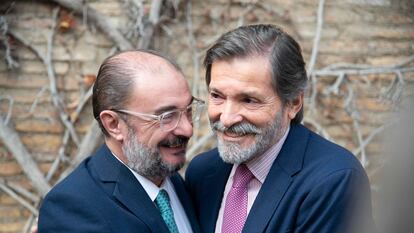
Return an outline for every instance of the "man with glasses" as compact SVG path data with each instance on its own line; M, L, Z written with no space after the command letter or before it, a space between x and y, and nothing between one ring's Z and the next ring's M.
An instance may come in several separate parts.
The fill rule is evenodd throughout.
M197 120L204 105L204 102L192 96L185 78L177 65L167 58L153 51L140 51L123 52L107 58L101 66L93 90L93 113L100 126L105 137L105 142L95 154L85 160L71 174L48 193L40 209L39 224L39 232L177 232L199 232L193 208L181 177L177 172L184 165L186 148L193 131L193 121Z

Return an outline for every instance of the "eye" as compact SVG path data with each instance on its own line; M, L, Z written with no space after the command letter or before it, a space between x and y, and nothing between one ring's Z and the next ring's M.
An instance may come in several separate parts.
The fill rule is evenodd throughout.
M244 98L242 100L243 103L251 104L255 104L259 102L256 100L256 99L248 97Z
M177 112L175 111L170 111L172 112L167 112L162 114L161 120L165 123L168 123L174 121L175 117L176 119Z
M212 99L216 99L220 98L220 95L214 92L210 92L210 96Z

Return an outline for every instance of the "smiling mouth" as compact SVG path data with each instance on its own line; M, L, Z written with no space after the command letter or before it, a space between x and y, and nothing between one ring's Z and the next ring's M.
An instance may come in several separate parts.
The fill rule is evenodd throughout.
M242 137L247 135L248 134L240 133L231 132L225 131L227 132L223 132L223 134L229 137Z

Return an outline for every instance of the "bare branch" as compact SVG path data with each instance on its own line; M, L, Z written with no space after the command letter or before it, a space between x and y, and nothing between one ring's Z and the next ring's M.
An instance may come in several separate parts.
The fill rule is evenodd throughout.
M0 102L3 99L8 100L9 104L8 109L8 113L7 111L6 117L4 121L4 123L7 125L8 124L11 117L14 103L14 99L10 96L0 96Z
M93 23L98 26L98 28L106 34L117 46L121 50L128 50L133 48L130 42L121 34L117 28L115 28L108 18L108 17L100 13L94 9L88 6L83 4L84 1L76 0L52 0L55 2L66 8L71 10L78 14L83 15L86 11L86 17L88 21Z
M314 41L313 44L311 56L308 67L308 75L310 76L313 72L314 67L316 63L320 40L322 30L323 22L323 14L324 4L325 0L320 0L319 2L317 16L317 24Z
M98 124L96 121L93 121L91 126L89 130L82 141L82 142L78 150L78 152L73 160L73 163L62 172L59 178L59 182L61 180L69 174L81 161L91 154L98 144L102 139L102 134Z
M39 100L39 99L48 88L48 87L45 86L41 88L41 89L36 95L35 99L32 104L29 111L29 114L33 114L34 111L37 106L37 104Z
M45 66L46 66L49 79L49 89L51 93L52 101L54 105L57 109L59 111L59 115L62 122L69 131L72 138L75 144L79 146L79 139L72 123L69 117L65 112L63 101L60 99L57 88L56 81L56 77L52 63L53 39L59 11L59 7L53 10L53 21L50 33L47 40L47 51L46 56L44 62Z
M323 127L323 126L318 123L315 119L311 118L307 117L309 118L304 119L304 123L308 124L314 127L319 134L325 138L329 140L332 140L332 138L329 134Z
M33 202L37 202L41 199L40 198L39 196L34 194L21 186L15 183L11 182L7 182L7 184L11 189L15 190L15 191Z
M10 34L24 45L34 52L41 60L45 66L47 70L49 81L49 89L51 93L52 101L55 107L58 110L60 119L66 128L69 129L72 138L76 145L80 145L79 139L72 123L69 117L65 112L62 102L58 94L56 84L56 78L52 63L52 52L53 48L52 47L54 34L57 18L58 13L58 9L55 9L53 13L53 20L51 32L48 37L47 44L47 52L45 57L41 52L22 36L15 32L9 31Z
M186 15L188 38L188 43L192 53L193 69L192 87L192 91L193 95L198 96L200 95L199 90L199 83L200 77L199 73L200 67L199 57L198 55L199 53L196 47L196 41L193 30L192 17L191 18L192 12L192 5L191 0L187 0L186 3Z
M369 161L368 161L366 153L365 146L361 146L365 144L364 143L362 136L361 129L359 122L356 118L352 118L353 122L353 126L356 133L358 142L360 146L358 147L362 150L359 151L361 152L360 161L363 167L365 168L369 165Z
M326 69L316 70L313 73L314 75L319 76L338 76L342 73L344 73L347 75L362 75L377 74L381 74L401 72L401 73L414 72L414 67L404 68L398 68L387 66L389 67L371 67L364 69L346 69L330 70Z
M43 196L50 190L50 186L45 179L42 174L37 165L32 158L31 154L28 152L22 143L19 136L15 130L10 128L6 125L0 116L0 137L5 145L12 153L22 168L26 175L31 181L36 190Z
M326 95L330 95L328 94L332 93L336 95L338 95L339 91L339 88L343 81L345 77L345 73L341 73L337 78L334 84L326 89L324 93Z
M404 60L392 66L392 67L396 68L397 67L402 67L414 61L414 55L411 56Z
M0 42L2 42L5 48L5 58L9 69L11 69L18 68L19 66L18 62L11 56L11 49L9 41L9 38L7 34L8 32L8 24L5 17L4 16L0 16Z
M311 76L311 94L309 98L308 104L307 105L309 106L308 109L309 112L314 113L316 110L316 106L317 88L317 80L315 75L313 73Z
M11 189L7 186L5 182L1 181L0 182L0 189L1 189L11 197L17 201L19 203L26 208L33 214L37 216L38 216L38 212L36 208L17 194Z
M378 134L382 132L387 128L395 123L396 122L393 122L386 124L379 127L372 131L369 136L365 138L365 140L361 143L357 149L352 152L356 155L359 155L362 151L368 144L372 142L372 141Z
M148 22L144 24L144 27L142 37L139 42L139 48L144 49L148 48L151 42L151 39L154 33L155 28L159 22L162 2L162 0L154 0L151 5L151 8Z
M248 5L242 12L239 16L238 22L237 23L237 27L242 26L244 23L244 17L249 13L254 10L256 5L258 1L259 0L255 0L255 1L250 2Z

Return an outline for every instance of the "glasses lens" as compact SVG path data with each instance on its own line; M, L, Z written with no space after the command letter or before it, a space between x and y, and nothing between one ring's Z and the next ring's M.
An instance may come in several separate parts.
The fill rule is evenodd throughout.
M176 110L178 111L172 111L162 114L161 119L160 121L162 130L167 131L174 129L177 125L180 118L180 111Z
M204 107L202 103L196 102L191 104L191 109L189 111L191 115L190 117L189 115L189 119L192 119L193 122L196 122L200 120L202 112Z

